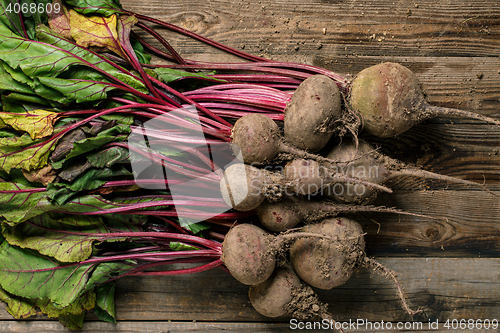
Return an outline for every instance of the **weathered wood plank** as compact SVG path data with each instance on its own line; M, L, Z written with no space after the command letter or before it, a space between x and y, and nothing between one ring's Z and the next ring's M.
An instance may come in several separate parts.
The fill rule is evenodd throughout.
M117 281L117 317L120 322L135 321L169 321L262 322L275 322L288 323L288 318L277 319L266 318L253 310L247 296L248 287L241 284L220 269L187 276L155 277L130 277ZM414 321L428 322L438 320L442 322L448 319L497 319L500 312L500 259L413 258L385 258L379 260L386 266L400 273L400 279L412 306L421 308L423 312L414 317ZM355 320L359 318L371 321L410 321L402 309L390 282L379 276L373 276L372 272L362 269L343 285L330 291L317 291L322 301L330 303L330 310L336 319L340 321ZM0 319L11 320L3 304L0 308ZM92 315L87 320L96 319Z
M416 8L414 2L377 1L371 4L361 4L356 1L267 1L234 3L230 1L215 0L208 3L201 1L179 1L165 6L158 2L139 3L125 0L123 4L126 8L162 19L234 47L280 60L310 63L346 74L354 74L363 68L378 62L390 60L404 63L419 75L431 102L489 113L497 113L499 108L500 82L498 51L500 44L500 8L497 3L487 1L459 2L437 1L419 2ZM193 59L223 62L235 59L202 44L159 29L182 55Z
M105 333L110 332L133 333L168 333L195 332L234 332L251 333L286 332L299 327L298 324L291 325L287 323L225 323L189 322L120 322L115 325L106 323L94 322L87 322L84 326L83 332L90 333ZM39 333L66 332L71 332L55 322L21 322L5 321L0 323L0 328L3 333L14 333L35 332ZM393 327L390 332L420 332L449 333L450 329L445 327L444 324L440 324L435 328L429 328L429 323L411 322L396 322L389 324ZM370 329L370 324L360 324L359 328L349 329L348 332L355 332L359 333L368 332L389 332L388 330L377 329L377 330ZM323 324L323 329L307 329L307 332L321 332L330 331L326 329L330 325L320 322L316 322L317 327ZM478 329L461 329L460 332L465 333L475 333ZM372 327L376 327L382 323L371 323ZM383 327L388 327L389 323L385 323ZM402 329L395 329L401 324ZM497 330L490 328L489 332ZM311 326L316 323L310 323ZM404 328L406 324L408 328Z
M353 0L341 1L319 1L315 0L303 1L247 1L237 2L224 0L200 1L184 1L167 4L157 1L142 2L122 1L126 8L167 20L185 28L234 46L244 46L249 52L273 55L303 55L308 56L316 51L321 43L321 53L338 55L396 55L429 56L439 55L454 56L496 56L498 52L500 25L500 8L496 2L486 1L415 1L379 1L368 3L362 3ZM187 45L184 52L194 54L201 52L197 44L173 37L174 45Z
M498 257L500 253L500 199L488 193L469 191L420 191L415 190L401 192L394 195L383 195L376 203L400 208L406 211L424 214L434 219L403 216L392 214L362 214L358 214L356 218L362 225L366 233L367 251L370 255L383 256L400 256L471 257Z

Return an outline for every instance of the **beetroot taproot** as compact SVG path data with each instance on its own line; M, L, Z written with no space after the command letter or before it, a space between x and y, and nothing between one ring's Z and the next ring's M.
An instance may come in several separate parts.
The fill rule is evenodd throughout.
M371 145L365 141L360 141L357 147L353 141L345 140L340 144L335 146L325 153L329 159L334 159L345 164L338 163L334 166L341 174L358 179L362 179L371 183L382 184L393 178L403 176L408 176L438 180L477 187L487 191L490 191L484 186L475 182L445 175L435 173L414 167L409 166L397 160L382 154ZM363 184L350 182L351 183L338 184L331 186L323 192L329 198L345 203L364 204L371 202L377 197L378 190L373 187L367 187Z
M500 126L500 121L483 115L467 111L430 105L425 99L416 76L407 68L397 63L385 62L365 69L357 74L350 86L349 100L350 107L361 114L364 121L364 131L379 137L391 137L401 134L416 124L428 119L440 116L464 117L477 119Z

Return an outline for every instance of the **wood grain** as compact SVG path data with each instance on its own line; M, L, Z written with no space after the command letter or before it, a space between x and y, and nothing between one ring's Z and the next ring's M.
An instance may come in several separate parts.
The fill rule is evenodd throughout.
M164 333L199 332L228 332L256 333L283 332L290 331L290 325L283 323L223 323L191 322L121 322L116 325L96 322L87 322L84 327L84 332L91 333L106 333L110 332L133 333ZM14 333L35 332L39 333L68 332L57 323L53 322L16 322L10 321L8 322L0 323L0 327L4 333ZM418 332L449 333L450 329L444 327L444 324L439 324L437 329L428 329L429 323L415 323L402 322L401 325L409 325L410 328L402 330L391 330L391 332ZM349 332L374 332L374 329L363 329L361 325L359 329L350 329ZM477 333L476 329L465 329L459 331L462 333ZM325 329L311 329L306 332L325 332ZM379 332L388 332L381 330L376 330ZM399 323L394 323L394 328ZM491 329L488 331L495 331Z
M289 318L272 319L264 317L252 309L247 296L248 286L244 286L219 269L193 275L176 277L130 277L117 281L117 317L120 322L137 322L138 327L144 322L145 330L152 322L165 321L187 321L229 323L270 322L288 323ZM500 282L498 278L500 271L500 259L434 258L380 258L379 261L388 268L394 269L399 273L400 281L409 297L410 305L423 311L412 319L417 322L425 322L438 320L442 322L448 319L475 319L498 318L500 303ZM361 318L371 321L410 321L411 319L401 308L391 283L387 280L365 269L360 269L346 284L329 291L318 291L321 300L330 304L330 310L336 320L343 321L355 320ZM0 330L5 333L12 324L3 304L0 308L0 320ZM89 315L87 319L91 321L96 318ZM123 326L115 326L119 332ZM110 327L100 323L101 327Z
M352 0L269 0L251 1L217 0L143 1L121 0L124 8L170 22L244 51L278 60L312 64L352 77L363 68L385 61L400 62L415 72L430 103L464 109L499 118L500 111L500 2L487 0L362 1ZM366 231L367 254L378 258L386 266L397 271L412 305L424 311L413 319L417 322L452 319L500 319L500 198L489 193L460 185L402 177L388 183L396 192L392 195L381 195L376 203L431 216L435 219L409 217L390 214L365 214L357 216ZM277 332L289 331L288 318L272 319L263 317L251 308L247 295L248 289L219 269L190 276L168 277L129 277L118 281L116 298L118 325L99 322L93 314L88 314L83 333L113 332ZM498 128L473 120L443 117L430 120L393 139L379 139L364 135L365 139L379 146L383 153L424 169L486 184L489 189L500 195L500 132ZM341 321L362 318L373 321L407 322L411 319L402 311L390 282L365 270L361 270L344 285L331 291L318 291L322 300L329 303L334 317ZM168 39L184 58L207 61L230 62L241 60L195 41L155 26L156 30ZM60 324L41 315L25 321L14 321L0 303L0 332L68 332ZM422 329L390 330L386 332L430 332L425 324ZM451 332L442 326L435 333ZM374 332L361 328L350 332ZM158 46L157 42L148 37L148 41ZM464 333L478 330L459 330Z

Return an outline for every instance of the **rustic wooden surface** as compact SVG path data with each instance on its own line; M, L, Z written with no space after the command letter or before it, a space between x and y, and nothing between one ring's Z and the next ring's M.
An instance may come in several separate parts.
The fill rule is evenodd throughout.
M272 0L250 1L218 0L142 1L122 0L125 9L162 19L234 47L275 59L313 64L351 76L363 68L384 61L400 62L416 73L430 102L438 105L456 107L500 118L500 2L488 0L363 1L349 0ZM396 194L380 196L378 203L437 217L433 219L366 214L359 217L367 233L367 252L398 273L413 306L422 308L423 312L413 318L414 322L424 322L423 329L409 329L404 332L451 332L442 325L448 319L500 319L500 129L477 121L452 118L438 118L415 127L397 139L378 140L366 137L381 146L382 151L407 163L416 164L428 170L485 183L497 195L459 185L405 178L396 179L390 185L396 189ZM99 322L89 313L83 332L184 332L188 331L285 332L291 330L287 318L276 320L265 318L253 310L247 298L247 289L219 269L190 276L174 277L126 278L118 282L116 298L118 325ZM354 278L335 290L318 292L324 302L330 302L330 310L338 321L363 319L374 321L407 322L411 320L401 309L389 282L362 269ZM237 59L183 37L158 29L185 58L231 62ZM0 332L66 332L61 325L42 316L26 321L14 321L0 304ZM361 327L351 332L391 332L399 330L371 330ZM440 328L431 330L427 325L429 321L440 321ZM479 330L460 330L460 332L475 332Z

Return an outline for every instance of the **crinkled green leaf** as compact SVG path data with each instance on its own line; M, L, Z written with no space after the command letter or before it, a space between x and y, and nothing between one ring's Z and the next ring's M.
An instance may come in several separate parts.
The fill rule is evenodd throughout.
M74 7L74 9L80 13L85 14L97 14L105 16L109 16L118 13L122 13L121 6L118 0L66 0L65 2L70 5Z
M11 93L7 95L2 95L2 107L3 111L8 112L20 113L34 110L43 108L50 105L46 99L35 95L22 94L18 93Z
M85 314L86 310L92 309L96 303L96 296L94 292L90 291L85 293L79 297L69 305L62 308L58 307L52 302L49 299L37 300L37 307L50 318L57 318L62 325L71 330L78 330L82 329Z
M51 155L50 160L52 162L60 161L66 157L69 153L73 147L73 144L78 141L82 140L86 138L85 132L80 128L76 128L64 134L59 140L54 150Z
M0 112L0 119L6 126L10 126L16 130L28 133L32 139L42 138L52 134L54 130L53 125L60 115L60 114L54 112L43 110L35 110L27 112L20 113L4 112Z
M41 299L37 300L36 304L44 314L46 314L50 318L59 318L67 316L72 316L77 315L84 314L86 310L90 310L95 306L96 302L96 294L92 291L90 291L85 293L80 296L70 304L64 307L60 307L55 304L49 299ZM71 329L80 329L82 325L71 325L72 327L65 326Z
M89 152L97 149L108 143L113 142L119 142L123 141L127 139L128 135L131 131L129 126L119 124L112 128L105 131L101 132L96 136L83 139L79 141L73 143L73 147L68 155L63 159L52 163L52 166L57 169L60 169L66 161L72 158Z
M40 255L30 250L23 249L10 245L5 241L0 247L0 283L3 289L14 295L30 298L47 298L63 307L70 305L77 297L81 295L94 265L70 266L59 269L40 271L39 270L55 268L60 266L55 260Z
M88 162L94 167L99 168L110 167L116 163L121 163L129 161L129 152L126 148L114 146L114 147L107 148L90 154L87 157Z
M110 168L92 168L84 172L69 183L63 182L52 183L47 186L49 193L49 198L61 205L65 204L76 192L84 190L93 190L98 188L115 177L123 179L124 176L130 176L132 173L123 166L118 165L118 166Z
M27 84L14 79L13 75L7 70L12 68L8 65L1 61L0 62L0 90L4 90L21 93L31 94L35 93L31 87ZM15 76L15 71L14 74Z
M45 143L44 139L32 140L29 134L25 133L21 137L7 138L0 138L0 168L8 173L9 173L12 168L19 168L28 171L39 169L47 165L50 152L54 149L58 139ZM41 146L31 147L36 144L40 144Z
M64 217L56 220L46 214L42 214L33 218L26 222L11 227L3 223L2 232L6 240L12 245L16 245L22 248L27 248L35 250L44 255L50 256L61 262L75 262L82 261L90 257L94 243L99 241L103 237L93 236L88 236L69 234L66 232L78 232L93 233L108 232L101 218L92 216L70 215Z
M0 25L2 25L9 29L13 32L20 36L24 35L22 25L21 18L13 9L14 4L18 2L14 0L0 0ZM9 4L11 10L7 11Z
M31 77L56 77L72 66L81 66L90 67L90 64L137 89L145 93L148 91L141 81L124 72L119 70L96 55L81 47L63 39L54 32L44 25L40 25L37 29L37 37L41 42L29 40L17 36L9 30L0 25L0 59L7 63L10 67L16 70L19 69L27 75Z
M28 187L20 183L4 182L0 182L0 191L4 191L0 196L0 215L4 218L6 223L12 226L44 213L49 212L72 213L101 212L101 210L121 207L124 203L107 200L96 194L82 195L74 198L67 202L64 206L60 206L50 201L47 192L17 192L5 193L9 191L35 189L37 188Z
M93 309L98 318L101 320L115 324L116 322L115 299L114 301L115 291L115 282L113 281L105 284L96 286L94 290L96 294L96 307Z
M36 93L41 96L47 96L46 98L52 99L60 103L67 104L74 101L77 103L90 102L107 99L107 92L117 89L115 87L103 82L89 81L77 79L65 79L49 77L37 77L35 83L40 82L44 87L39 86L37 85L35 89ZM59 93L54 93L55 90Z
M195 250L199 250L199 248L191 245L178 242L170 242L169 245L170 249L176 251Z
M2 193L0 197L0 216L4 217L9 224L12 225L21 222L55 208L49 201L45 192L37 192L33 193L27 192L23 192L19 193ZM27 190L29 188L18 183L4 182L0 182L0 191Z
M187 72L182 70L177 69L167 68L159 67L161 68L154 68L153 70L158 76L158 77L162 82L167 83L185 78L197 78L208 79L213 80L213 78L202 72L195 73L191 72ZM219 80L223 82L225 80Z
M130 268L130 264L119 263L81 264L74 264L63 266L53 259L41 255L33 251L9 245L6 241L0 247L0 283L3 289L10 293L18 296L30 298L49 299L54 303L56 307L63 308L69 306L79 297L86 292L92 290L96 285L104 282Z
M6 303L7 306L6 309L15 319L22 319L30 317L36 315L36 300L21 297L11 294L0 288L0 300Z
M33 79L28 76L21 71L19 70L15 70L12 68L6 63L2 61L0 61L4 70L9 74L10 74L13 79L19 82L27 85L32 88L34 88L34 84Z

